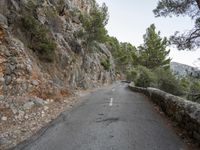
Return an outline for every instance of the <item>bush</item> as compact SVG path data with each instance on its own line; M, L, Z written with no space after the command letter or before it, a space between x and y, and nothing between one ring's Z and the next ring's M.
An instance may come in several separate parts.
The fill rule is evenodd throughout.
M183 95L185 90L187 90L187 80L181 80L175 77L177 76L173 75L169 69L166 70L162 68L158 68L154 70L147 69L147 68L143 66L140 66L136 69L138 70L130 70L127 75L127 79L135 82L135 85L141 87L153 87L158 88L166 92L176 95Z
M155 76L150 70L145 67L141 66L140 66L136 69L138 69L138 77L135 82L135 85L141 87L145 87L145 88L147 87L154 86L155 80Z
M57 0L56 2L52 1L55 2L53 4L56 8L57 11L59 15L62 15L60 16L64 15L65 4L65 0ZM55 3L56 3L56 4L55 5Z
M105 70L109 70L111 66L109 59L107 57L105 60L105 58L101 60L101 65L103 66Z
M169 69L166 70L162 68L159 68L155 69L157 81L157 83L156 83L158 88L162 90L175 95L179 95L179 96L184 94L182 90L183 88L180 83L180 80L174 75L172 73Z
M138 71L135 69L130 69L126 74L126 79L129 81L135 81L138 75Z
M81 14L80 16L80 20L82 24L83 29L82 29L76 33L77 37L83 39L84 41L84 43L83 43L86 49L86 50L90 51L90 46L95 42L93 41L102 42L100 43L106 42L107 38L107 31L105 28L106 23L107 25L108 17L108 9L106 5L104 4L101 6L103 7L95 6L89 15L87 14Z
M189 79L185 77L186 78L181 78L180 81L181 90L184 94L185 93L189 91L190 83Z
M194 80L190 86L189 92L187 96L187 99L192 100L190 101L200 102L200 81L196 80L195 81Z
M33 51L37 52L38 55L41 60L44 60L49 62L53 61L53 57L54 51L56 47L56 43L55 45L53 38L50 35L50 31L43 25L39 23L40 22L33 17L31 16L25 16L20 20L22 21L22 25L21 26L23 31L25 32L27 37L28 37L28 45Z

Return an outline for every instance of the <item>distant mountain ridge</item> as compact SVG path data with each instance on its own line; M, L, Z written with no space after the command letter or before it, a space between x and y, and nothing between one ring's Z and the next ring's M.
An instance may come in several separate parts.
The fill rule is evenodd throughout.
M200 75L200 69L198 69L198 68L183 64L176 62L171 62L170 64L170 68L174 74L176 74L182 76L191 75L195 76Z

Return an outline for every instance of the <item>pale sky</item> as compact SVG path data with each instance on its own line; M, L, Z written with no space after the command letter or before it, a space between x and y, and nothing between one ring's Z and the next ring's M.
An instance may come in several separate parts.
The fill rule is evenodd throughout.
M176 31L186 31L194 26L194 21L187 17L175 17L171 18L167 17L167 18L162 17L158 18L155 18L152 10L156 7L158 0L97 0L98 3L101 4L105 2L109 9L109 16L110 16L108 24L106 27L110 36L115 36L119 41L124 42L129 42L136 46L138 46L143 43L143 36L145 33L147 28L153 23L156 25L157 30L161 31L161 35L168 37ZM170 57L173 58L173 61L194 66L194 63L197 58L200 58L200 49L195 51L179 51L174 48L170 48L171 50Z

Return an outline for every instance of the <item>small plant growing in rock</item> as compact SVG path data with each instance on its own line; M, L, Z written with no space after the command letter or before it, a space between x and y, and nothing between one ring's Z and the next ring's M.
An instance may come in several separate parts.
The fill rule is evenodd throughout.
M44 25L40 24L38 20L37 21L34 17L27 15L29 16L24 16L21 20L22 26L21 24L22 29L25 33L28 38L29 43L28 44L29 48L33 50L33 51L37 53L40 59L46 61L51 62L53 61L53 57L54 51L56 47L56 45L53 39L50 34L50 32Z
M111 66L109 59L107 57L105 60L105 58L101 60L101 65L103 66L105 70L109 70Z
M57 2L56 9L59 15L62 16L65 14L66 4L65 5L65 0L58 0Z

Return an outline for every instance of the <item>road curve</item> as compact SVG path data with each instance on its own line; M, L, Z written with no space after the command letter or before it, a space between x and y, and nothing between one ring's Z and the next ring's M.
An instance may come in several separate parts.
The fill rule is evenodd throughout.
M168 127L165 120L154 110L154 106L148 100L145 96L133 92L128 89L126 84L118 83L106 88L96 91L84 97L81 104L69 112L65 112L60 118L45 130L42 134L15 148L15 150L90 150L187 150L186 146L170 127Z

